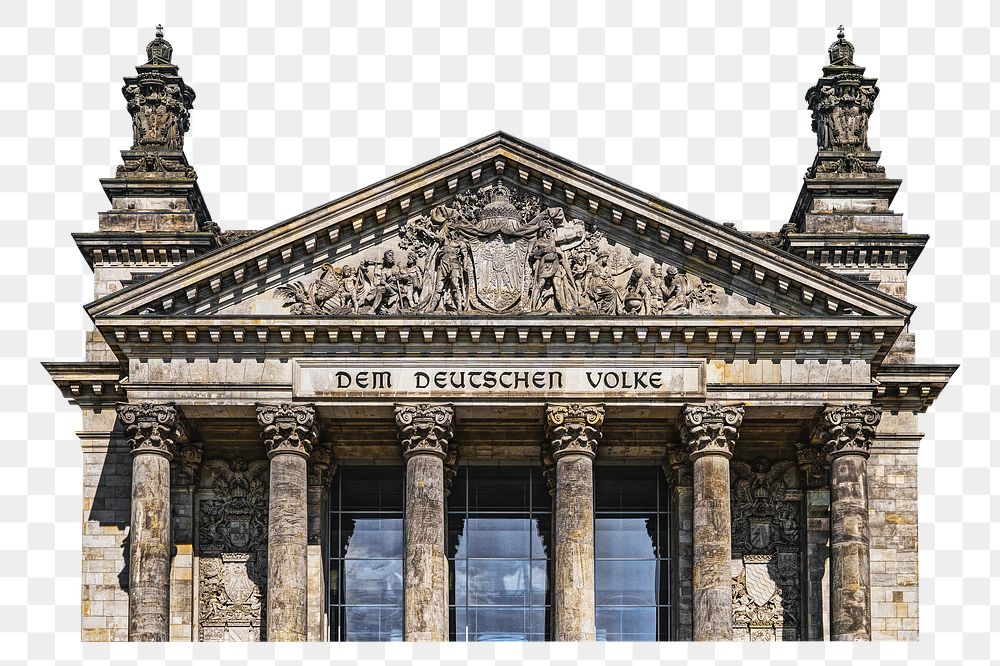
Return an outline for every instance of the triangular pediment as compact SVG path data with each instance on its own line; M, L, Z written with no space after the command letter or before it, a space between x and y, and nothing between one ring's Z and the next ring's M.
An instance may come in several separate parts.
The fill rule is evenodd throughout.
M200 258L90 304L86 309L95 320L122 317L190 318L228 316L333 318L463 316L653 317L746 315L784 317L907 317L913 308L909 304L864 286L500 132L386 180L285 221Z

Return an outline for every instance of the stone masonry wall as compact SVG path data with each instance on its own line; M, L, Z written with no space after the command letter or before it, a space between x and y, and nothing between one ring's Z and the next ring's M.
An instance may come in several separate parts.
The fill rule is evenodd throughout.
M82 446L83 462L81 641L126 641L128 637L128 531L130 522L131 462L124 439L112 432L116 417L115 409L106 409L98 413L84 409L84 429L79 434Z
M869 480L869 514L871 541L872 640L915 640L919 638L918 559L918 528L917 447L920 438L916 432L913 414L896 416L885 414L868 466Z

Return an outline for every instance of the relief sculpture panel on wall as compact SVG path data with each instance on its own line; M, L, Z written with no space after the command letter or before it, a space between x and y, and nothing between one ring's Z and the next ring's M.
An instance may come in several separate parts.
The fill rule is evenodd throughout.
M754 641L775 641L798 640L800 614L800 513L798 492L790 489L785 477L794 464L790 460L772 463L763 457L750 464L732 460L732 508L733 640Z
M339 264L325 264L314 280L294 281L275 290L291 313L305 315L441 313L639 315L662 316L711 313L726 309L721 304L735 298L718 287L673 266L638 257L611 244L593 223L567 217L562 207L543 207L539 198L498 183L460 193L447 205L436 206L429 214L406 220L396 244L378 249L376 255ZM755 307L742 298L741 305L747 312Z
M211 491L199 501L198 619L199 639L203 641L236 641L240 642L266 640L265 629L267 563L268 461L249 461L235 459L230 461L212 460L204 464L211 482Z

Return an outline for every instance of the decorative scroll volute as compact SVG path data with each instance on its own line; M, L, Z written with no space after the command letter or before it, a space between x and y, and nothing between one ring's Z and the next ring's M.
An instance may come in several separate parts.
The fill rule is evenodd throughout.
M739 429L744 416L744 407L737 405L711 405L689 405L684 408L681 426L681 435L683 443L687 446L692 460L703 455L716 454L731 458L739 435Z
M142 453L158 453L170 459L174 456L175 443L186 441L187 435L187 427L176 407L172 405L143 402L138 404L120 404L117 409L119 419L124 424L128 445L133 456Z
M328 486L336 472L337 466L331 448L328 444L318 444L312 447L307 467L307 481L309 486L317 486L324 487Z
M257 410L258 423L263 427L262 435L269 458L278 453L294 453L308 458L314 443L317 442L319 433L314 406L283 403L279 405L258 405Z
M404 461L417 454L431 454L447 462L451 455L454 411L452 406L447 404L420 404L396 405L395 414Z
M663 471L668 484L672 486L692 486L693 482L691 459L687 450L678 446L673 446L668 449L666 460L663 465Z
M838 406L826 406L818 414L813 424L813 438L818 441L829 461L841 455L861 455L867 458L870 454L871 445L876 433L876 428L881 419L882 411L880 407L868 405L849 404Z
M823 489L829 486L829 464L821 448L807 443L798 443L796 453L797 460L803 485L808 489Z
M171 468L173 475L173 486L196 486L203 457L203 445L199 443L188 443L176 446L176 453L171 463Z
M554 404L546 406L546 427L549 456L553 463L566 454L583 454L592 458L596 456L597 449L602 435L601 431L605 414L604 406L597 404Z

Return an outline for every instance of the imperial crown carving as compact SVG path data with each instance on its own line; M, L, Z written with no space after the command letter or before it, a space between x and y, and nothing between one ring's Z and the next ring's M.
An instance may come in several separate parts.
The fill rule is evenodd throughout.
M173 457L175 443L186 439L187 430L185 422L173 405L145 403L137 404L122 404L117 407L118 416L124 425L129 449L133 455L144 453L158 453L165 456L169 459Z
M743 406L709 404L711 405L689 405L684 408L681 426L681 438L689 449L692 459L707 454L719 454L731 457L739 435L738 430L743 420L744 410Z
M423 453L434 455L447 462L450 458L455 459L452 449L454 411L451 405L421 403L421 404L397 405L395 411L396 422L399 430L399 437L404 459Z
M257 405L257 415L259 424L264 427L262 435L269 457L279 453L293 453L308 457L319 435L314 406L308 405L296 405L285 403L278 405Z
M820 443L827 458L831 460L837 456L853 454L868 457L877 426L881 420L882 410L878 406L850 404L842 406L825 406L817 416L813 425L813 437Z
M592 223L568 218L561 207L543 208L540 199L498 183L458 194L450 204L435 207L430 214L408 220L403 225L397 249L384 249L379 257L338 265L324 264L318 277L308 284L297 280L275 290L294 315L443 313L657 315L702 313L717 310L723 290L675 267L635 257L612 247Z

